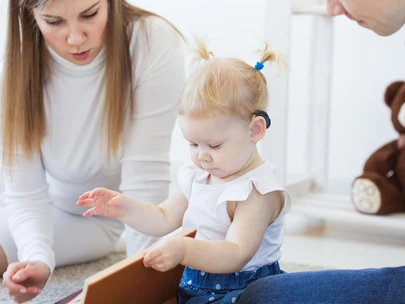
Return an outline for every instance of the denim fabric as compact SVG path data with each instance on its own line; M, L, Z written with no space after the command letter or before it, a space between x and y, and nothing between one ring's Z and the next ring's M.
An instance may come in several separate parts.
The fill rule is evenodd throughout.
M178 304L191 304L196 303L200 304L207 303L237 303L238 295L251 283L261 278L273 275L280 274L281 272L278 262L274 263L274 264L261 267L255 271L248 271L225 274L217 274L207 273L185 267L180 283L177 295L178 300Z
M272 276L260 279L248 286L240 296L238 304L263 304L280 303L287 304L291 303L298 304L319 304L323 303L334 304L345 304L349 303L364 304L376 303L395 304L405 303L405 266L401 267L373 269L353 270L333 270L309 272L292 273L284 274L280 276Z

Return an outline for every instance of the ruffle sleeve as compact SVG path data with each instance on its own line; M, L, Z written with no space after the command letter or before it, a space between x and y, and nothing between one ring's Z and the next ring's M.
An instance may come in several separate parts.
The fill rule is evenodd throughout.
M291 199L289 194L279 183L273 170L264 170L256 175L244 179L228 188L222 193L217 202L216 211L217 219L226 225L232 224L227 211L227 201L245 201L251 194L253 187L255 187L257 191L263 195L276 191L280 191L283 196L283 206L281 211L274 223L280 221L291 208Z
M180 190L189 201L190 199L192 188L192 184L196 177L201 171L198 167L193 164L188 164L181 166L178 172L178 182Z

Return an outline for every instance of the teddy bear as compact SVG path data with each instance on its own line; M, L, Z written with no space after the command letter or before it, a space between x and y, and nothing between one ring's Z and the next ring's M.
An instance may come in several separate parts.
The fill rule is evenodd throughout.
M385 91L384 100L387 105L391 110L391 118L394 128L399 134L399 138L386 144L373 153L365 163L362 175L357 177L354 181L351 188L351 200L356 209L361 213L379 215L405 211L405 81L397 81L390 84Z

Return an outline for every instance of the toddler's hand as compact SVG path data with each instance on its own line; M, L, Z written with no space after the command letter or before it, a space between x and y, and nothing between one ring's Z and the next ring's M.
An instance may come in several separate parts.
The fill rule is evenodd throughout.
M162 239L147 249L144 258L144 263L145 267L151 267L159 271L164 272L169 270L175 267L183 261L185 253L185 248L182 237L175 237L168 239Z
M83 213L83 217L87 217L95 215L110 217L115 218L119 218L124 216L126 207L125 204L125 200L122 194L103 188L97 188L85 193L80 196L78 201L77 201L76 205L81 206L85 206L94 207Z

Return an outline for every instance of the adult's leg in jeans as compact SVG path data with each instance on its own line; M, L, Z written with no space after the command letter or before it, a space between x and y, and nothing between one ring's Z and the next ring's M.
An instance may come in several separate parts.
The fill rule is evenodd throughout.
M315 303L331 303L335 304L352 303L405 303L405 266L402 267L358 270L333 270L309 272L291 273L270 276L259 280L249 285L241 295L239 299L238 304L284 303L283 304L293 303L297 304L302 303L310 304Z
M8 264L6 256L4 252L4 251L0 245L0 278L2 275L7 269Z

